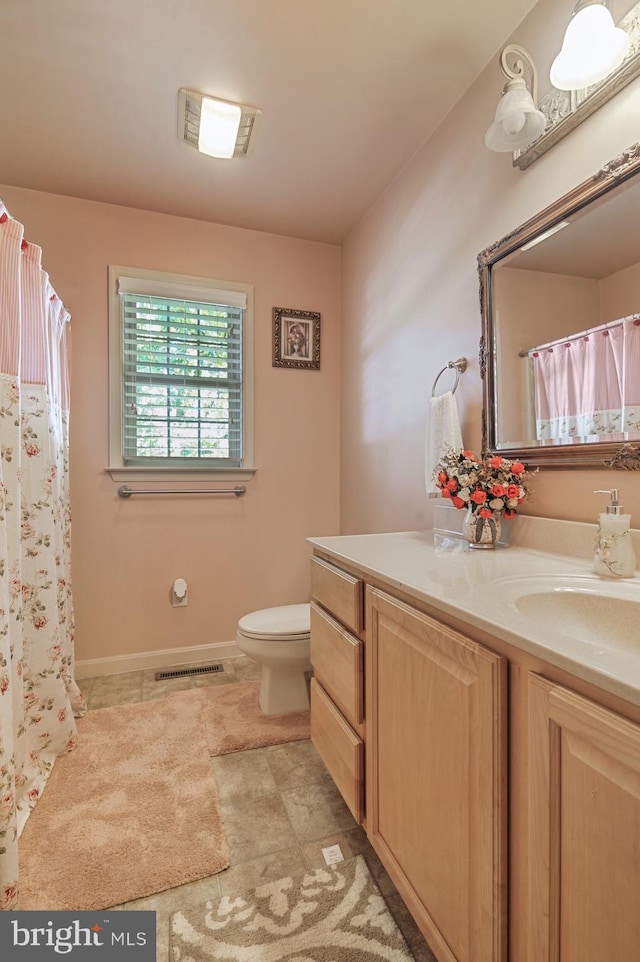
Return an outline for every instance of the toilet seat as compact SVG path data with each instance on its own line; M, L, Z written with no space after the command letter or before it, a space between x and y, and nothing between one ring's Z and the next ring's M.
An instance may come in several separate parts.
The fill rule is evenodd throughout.
M274 642L283 641L308 640L310 632L310 604L297 604L259 610L246 615L239 620L238 627L239 632L246 637L258 640L266 640Z

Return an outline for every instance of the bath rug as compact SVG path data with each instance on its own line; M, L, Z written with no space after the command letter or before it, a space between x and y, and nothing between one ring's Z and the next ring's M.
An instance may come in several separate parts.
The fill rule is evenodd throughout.
M213 960L230 960L258 962L302 962L414 962L414 958L394 920L362 856L338 864L267 883L240 896L227 896L173 914L171 918L170 962L209 962Z
M94 710L78 720L78 748L57 759L42 796L25 825L19 844L20 910L90 910L110 907L217 873L229 865L229 857L205 735L202 702L183 691L162 699Z
M306 739L310 738L310 713L301 711L277 715L264 715L259 706L260 681L254 681L212 686L198 690L203 700L205 722L210 756L215 756Z

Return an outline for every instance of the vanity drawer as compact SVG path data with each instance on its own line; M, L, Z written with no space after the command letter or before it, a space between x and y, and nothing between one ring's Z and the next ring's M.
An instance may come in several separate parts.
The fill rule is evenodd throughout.
M343 624L359 635L362 631L364 626L363 607L363 582L332 565L320 559L313 557L311 561L311 596L339 620Z
M348 721L355 726L361 725L364 719L363 650L363 643L344 629L340 624L312 601L311 606L311 661L316 676Z
M364 763L364 743L356 735L318 682L313 678L311 682L311 739L355 819L360 825L363 821Z

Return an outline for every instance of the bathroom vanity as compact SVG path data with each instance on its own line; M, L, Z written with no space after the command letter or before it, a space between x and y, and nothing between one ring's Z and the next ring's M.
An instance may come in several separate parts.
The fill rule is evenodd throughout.
M619 582L593 577L589 560L596 526L519 517L518 536L509 548L477 553L450 539L436 547L432 532L314 538L311 581L312 739L356 819L364 825L369 839L440 962L627 962L640 956L640 627L640 577Z

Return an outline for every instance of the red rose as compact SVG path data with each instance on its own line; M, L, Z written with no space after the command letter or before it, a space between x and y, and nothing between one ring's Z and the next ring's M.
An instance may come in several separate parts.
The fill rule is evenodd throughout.
M451 492L446 486L441 489L442 496L446 498L451 498Z
M499 483L494 483L490 489L492 496L497 498L502 497L505 493L505 489L503 485Z
M526 470L523 464L519 462L512 462L511 469L512 473L517 475L522 473Z
M499 456L493 456L489 461L489 465L494 468L500 468L503 463L503 458Z
M483 507L479 509L479 516L485 519L491 518L493 515L493 513L489 508Z
M471 499L474 503L479 504L484 504L487 497L485 492L481 490L477 489L471 495Z
M477 459L474 453L470 451L464 450L463 453L464 457L472 461L476 462L478 460Z
M440 471L437 477L438 482L440 482L440 484L445 484L447 480L447 475L444 471Z
M451 492L455 492L458 488L458 484L457 479L453 478L448 481L446 486Z
M505 509L503 512L503 518L508 519L506 520L510 519L514 517L516 513L514 510L510 509Z
M461 509L467 506L461 498L454 496L451 499L452 503L457 509Z
M514 484L509 484L506 489L506 494L509 499L517 499L521 496L521 492L519 486Z

